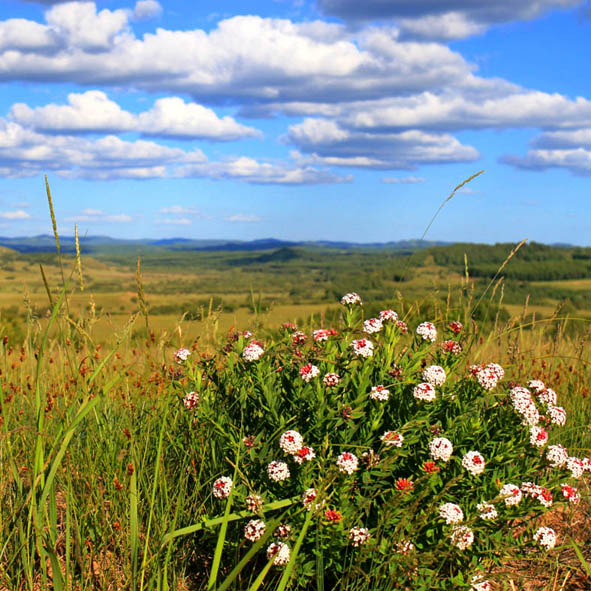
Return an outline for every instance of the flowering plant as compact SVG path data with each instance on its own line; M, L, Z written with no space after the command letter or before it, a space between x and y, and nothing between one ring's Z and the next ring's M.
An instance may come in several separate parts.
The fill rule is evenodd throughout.
M326 589L345 588L368 567L371 580L414 581L413 589L487 589L493 568L506 556L521 552L550 552L559 542L554 531L539 519L558 503L578 503L577 479L591 468L591 460L576 457L560 444L560 428L569 421L563 408L557 406L557 394L539 381L521 384L509 382L502 367L493 360L469 365L469 349L463 342L444 340L447 327L428 320L403 331L397 313L388 309L364 322L360 296L353 293L343 296L343 322L329 337L318 329L308 335L291 324L275 339L235 343L215 362L204 360L193 366L192 405L184 404L198 423L202 440L210 442L223 462L202 467L203 476L214 482L209 507L212 515L223 514L233 502L232 518L241 525L228 531L226 556L247 553L250 544L260 544L260 550L240 568L263 569L269 560L279 581L287 568L295 588L308 588L321 576ZM447 329L467 339L467 330L456 320Z

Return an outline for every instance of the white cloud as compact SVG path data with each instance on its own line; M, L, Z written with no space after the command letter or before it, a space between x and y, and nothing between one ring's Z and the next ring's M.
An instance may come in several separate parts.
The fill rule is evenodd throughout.
M440 0L365 0L361 3L357 0L318 0L319 7L327 14L338 16L346 20L357 21L367 21L379 19L393 19L407 27L408 33L417 33L421 36L430 36L427 25L430 21L433 26L433 36L440 38L443 25L437 19L451 19L451 23L447 25L447 30L457 29L456 35L450 35L443 38L461 38L457 35L462 32L467 36L492 25L507 22L534 19L554 9L568 9L583 4L583 0L448 0L444 2ZM465 24L463 28L453 24L453 20Z
M229 141L247 137L262 137L261 131L237 123L232 117L226 116L220 119L213 110L194 103L185 103L180 97L169 97L157 100L152 108L137 115L125 111L102 91L92 90L81 93L69 93L68 98L68 105L51 104L34 108L22 103L16 103L11 107L9 118L24 126L45 132L74 133L118 132L137 131L146 136L191 139L201 138L216 141Z
M63 133L124 131L133 130L136 126L136 119L133 115L122 110L117 103L110 100L103 91L93 90L81 94L77 93L69 93L68 98L69 105L61 105L51 104L33 109L23 103L16 103L11 108L9 117L20 124L41 131L59 132Z
M193 221L189 218L183 217L177 217L175 218L165 218L156 220L156 224L167 225L180 225L185 226L192 225Z
M529 150L525 156L507 155L502 157L499 161L517 168L534 171L542 171L551 168L560 168L565 169L578 176L591 176L591 150L582 148L576 148L574 149L552 150Z
M217 162L205 162L178 168L177 177L205 177L218 180L231 179L256 184L300 185L317 184L331 184L353 181L351 176L340 176L323 169L319 169L306 165L293 167L285 164L276 164L268 162L260 162L250 157L239 157Z
M64 222L83 223L129 223L133 221L132 217L126 214L108 214L103 211L90 208L86 208L79 214L71 217L65 218Z
M25 53L28 52L36 52L43 53L55 51L60 44L58 35L49 27L35 22L23 19L11 19L0 22L0 51L15 50Z
M213 110L194 103L186 103L179 97L168 97L156 101L153 107L149 111L139 114L137 129L145 135L178 138L201 138L222 141L228 141L248 137L262 137L261 132L253 128L237 123L232 117L226 116L220 119Z
M283 162L263 162L247 157L235 157L222 161L210 161L200 149L194 149L189 151L144 140L126 141L114 135L93 139L76 136L46 135L21 126L17 122L0 119L0 175L6 177L24 177L51 171L64 178L82 178L92 180L135 179L198 177L217 179L230 179L259 184L310 184L344 182L350 181L352 177L343 177L325 170Z
M19 210L0 212L0 218L7 220L20 220L29 219L32 217L25 211L19 208Z
M257 223L262 221L262 218L256 215L252 214L234 214L223 219L228 222L239 223Z
M171 206L162 208L159 212L165 214L182 215L201 216L202 214L201 210L195 207L189 207L177 205L173 205Z
M121 9L113 11L105 9L97 13L95 2L78 2L74 1L55 5L46 12L46 20L49 26L71 49L76 48L84 51L95 52L107 51L112 47L115 37L125 31L128 23L128 11Z
M422 177L409 176L407 177L388 177L382 178L382 183L393 184L414 184L426 182L426 179Z
M132 15L133 20L146 20L154 18L160 16L162 13L162 6L155 0L138 0L135 5Z
M342 133L337 133L333 126L319 127L318 120L306 119L303 122L289 127L288 139L301 150L310 156L302 162L329 165L381 169L412 169L421 164L461 162L470 162L479 158L479 153L475 148L461 144L458 140L449 134L431 133L415 130L410 130L394 133L372 133L341 129Z

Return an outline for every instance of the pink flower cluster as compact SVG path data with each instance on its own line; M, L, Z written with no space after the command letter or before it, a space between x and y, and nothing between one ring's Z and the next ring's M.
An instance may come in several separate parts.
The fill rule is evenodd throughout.
M388 322L386 321L395 322L398 320L398 314L394 311L390 309L386 310L384 310L380 311L379 316L379 317L382 322Z
M492 390L497 386L498 382L504 378L505 373L503 368L498 363L488 363L490 364L473 366L470 369L471 373L475 376L481 387L488 391Z
M303 445L303 438L300 433L294 430L288 430L281 435L279 442L281 448L285 454L291 455L293 459L296 463L301 464L306 461L310 461L316 457L313 448Z
M338 334L335 329L318 329L313 331L312 335L315 342L323 342L327 341L330 336L334 336Z

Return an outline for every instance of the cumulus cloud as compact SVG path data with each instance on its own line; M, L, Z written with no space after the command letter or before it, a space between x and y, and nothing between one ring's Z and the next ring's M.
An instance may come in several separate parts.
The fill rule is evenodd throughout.
M47 27L57 38L59 47L51 56L44 52L0 51L0 79L72 82L84 85L125 85L154 92L185 93L203 101L237 104L298 101L327 103L355 99L376 98L384 94L424 90L438 85L458 83L471 73L472 67L457 53L440 43L399 42L395 29L368 29L355 36L343 26L323 22L295 23L285 19L271 19L254 16L238 16L220 21L212 31L159 29L140 38L134 36L127 23L127 11L97 11L94 3L72 3L55 5L47 13Z
M238 123L232 117L226 116L219 118L213 110L194 103L185 103L180 97L169 97L157 100L151 109L136 115L122 109L102 91L94 90L81 93L69 93L68 98L68 105L51 104L34 108L22 103L13 104L8 117L24 126L43 132L68 133L85 133L137 131L146 136L185 139L206 139L214 141L230 141L247 137L262 137L261 131Z
M105 9L98 12L94 2L68 2L55 5L46 12L46 20L49 27L66 43L68 47L90 52L101 52L109 50L115 38L126 30L129 15L127 10L120 9L112 11Z
M452 162L470 162L479 158L479 153L475 148L461 144L457 139L448 134L423 132L418 130L413 130L391 133L376 133L347 130L335 125L319 125L321 120L305 119L302 123L290 126L287 139L310 157L303 160L316 164L381 169L412 169L421 164L428 164Z
M162 6L155 0L138 0L135 5L132 15L133 20L148 20L160 16L162 13Z
M355 0L317 0L322 11L349 21L358 22L388 19L396 20L410 33L431 37L441 37L443 32L447 30L446 38L451 39L474 34L491 25L515 21L535 19L552 10L559 9L568 9L583 4L583 0L496 0L492 1L474 0L448 0L444 2L437 0L366 0L362 2ZM431 36L429 29L429 24L433 27Z
M7 220L23 220L31 218L30 214L20 208L19 210L9 211L0 212L0 219Z
M344 182L350 181L352 177L343 177L321 169L284 162L264 162L246 157L236 157L221 161L212 161L199 149L185 150L144 140L127 141L112 134L95 139L69 135L43 134L12 121L0 119L0 175L7 177L27 177L51 170L63 178L82 178L92 180L137 179L197 177L217 179L231 179L249 183L264 184L289 184L293 185Z
M520 169L535 171L542 171L551 168L559 168L567 170L578 176L591 176L591 150L583 148L576 148L574 149L552 150L531 150L527 152L525 156L511 155L504 156L499 160L504 163Z

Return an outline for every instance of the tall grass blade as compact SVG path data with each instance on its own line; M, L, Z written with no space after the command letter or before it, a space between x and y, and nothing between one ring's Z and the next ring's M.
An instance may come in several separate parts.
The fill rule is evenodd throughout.
M484 173L485 169L480 171L472 175L456 186L448 196L441 204L427 225L419 241L419 245L423 241L430 228L447 202L448 202L455 196L456 192L477 177ZM414 252L408 259L408 260L401 277L401 281L405 280L410 264L411 259L414 255Z
M309 510L295 545L291 553L290 559L284 571L276 591L285 591L290 578L295 567L297 557L312 519L313 511Z

